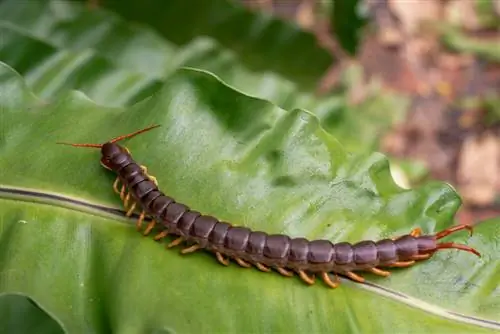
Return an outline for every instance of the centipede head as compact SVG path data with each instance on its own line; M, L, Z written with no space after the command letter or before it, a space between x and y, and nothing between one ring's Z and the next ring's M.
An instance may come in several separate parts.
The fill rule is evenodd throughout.
M116 142L133 137L140 134L153 129L161 125L153 125L148 127L129 134L123 135L115 138L103 144L80 144L61 142L56 143L59 144L68 145L76 147L101 148L101 155L100 164L105 168L109 170L113 170L112 168L111 159L117 155L121 153L125 153L129 154L130 152L127 148L116 144Z
M443 243L437 243L435 247L431 252L433 253L441 249L456 249L466 251L474 254L480 257L481 256L479 252L473 248L465 245L452 242L445 242ZM473 230L470 225L457 225L439 232L434 235L434 240L439 240L455 232L466 229L470 231L470 235L472 235Z

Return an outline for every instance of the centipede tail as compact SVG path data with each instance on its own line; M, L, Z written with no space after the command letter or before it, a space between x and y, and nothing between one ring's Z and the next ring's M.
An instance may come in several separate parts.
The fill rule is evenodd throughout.
M152 126L127 135L118 137L104 144L68 144L77 147L101 148L101 166L118 174L112 188L114 192L119 193L128 217L136 210L140 213L136 223L137 230L142 230L144 221L147 217L151 219L142 234L148 235L156 228L160 231L152 238L158 242L171 235L177 237L165 247L170 248L185 244L179 253L188 254L203 249L212 252L219 263L227 267L232 260L242 267L249 268L253 266L263 272L275 272L287 277L298 276L306 285L313 285L317 275L329 288L336 288L340 285L339 275L347 277L356 282L362 283L366 280L358 272L364 272L384 277L390 276L390 272L380 268L402 268L412 266L418 262L431 258L435 252L445 249L455 249L465 251L480 256L479 252L471 247L453 242L440 242L441 239L455 232L466 229L472 233L472 228L466 225L454 226L432 235L423 235L421 228L415 228L408 234L389 239L374 241L363 241L353 244L345 242L333 243L328 240L308 240L304 238L292 238L286 235L266 233L220 221L216 218L196 211L166 195L159 189L156 177L150 175L147 167L136 163L132 158L130 151L115 142L132 137L156 127Z

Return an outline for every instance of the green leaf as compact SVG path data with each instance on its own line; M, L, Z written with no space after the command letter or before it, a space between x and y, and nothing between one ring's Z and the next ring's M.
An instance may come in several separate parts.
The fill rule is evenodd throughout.
M362 35L362 30L367 22L366 18L362 14L362 1L356 0L350 1L333 1L330 11L330 23L333 31L332 32L338 41L341 47L346 50L349 54L354 55L356 54Z
M44 312L28 298L17 295L4 295L0 297L0 316L2 320L0 324L0 331L3 333L46 333L56 334L63 333L61 328L49 315Z
M330 54L319 46L314 35L308 32L301 30L299 26L291 22L282 20L266 13L257 13L249 10L236 1L222 0L207 1L203 0L178 1L148 0L140 2L132 0L113 1L103 0L101 5L119 14L128 20L143 23L152 27L168 40L178 45L185 45L200 35L209 36L236 53L245 65L255 70L271 70L290 80L307 88L315 85L317 81L325 72L334 60Z
M325 129L339 138L348 150L363 153L378 149L379 139L389 128L404 117L409 102L407 98L387 92L375 82L368 87L366 97L359 103L353 103L349 98L363 86L357 64L348 69L338 90L325 98L309 93L315 87L299 79L292 81L284 77L274 64L284 61L307 61L307 66L286 65L285 71L304 71L299 76L310 76L318 79L323 56L311 42L312 36L287 23L253 14L238 6L229 5L224 2L205 2L195 10L183 11L185 0L165 2L169 15L180 18L186 24L178 25L171 24L168 31L160 30L168 41L150 29L130 24L116 15L103 10L89 10L78 3L59 1L29 1L4 0L0 5L0 59L20 72L37 95L47 99L58 98L71 89L81 90L98 103L115 107L132 105L155 92L178 67L186 66L208 70L243 92L271 101L285 109L304 108L317 115ZM233 40L227 38L223 41L234 49L246 49L244 56L223 46L215 40L202 36L209 33L221 40L217 32L242 30L242 22L252 21L251 29ZM183 35L182 27L190 27L201 36L180 47L174 36ZM273 52L265 66L255 67L246 58L255 58L268 51ZM214 18L203 23L197 21L197 11L210 13ZM121 2L122 11L135 11L135 5ZM141 5L140 10L146 12L152 8Z
M80 89L96 100L112 106L118 106L130 104L140 101L149 96L158 89L160 83L157 79L149 77L143 73L120 69L104 58L89 49L79 52L68 50L60 50L53 46L40 40L36 39L14 26L7 24L0 26L0 59L16 69L25 77L28 84L40 97L49 99L58 97L63 95L72 89ZM58 80L53 80L56 75Z
M80 92L73 92L50 104L34 98L18 75L4 64L0 69L0 107L3 130L0 140L0 169L9 172L0 174L0 294L18 293L30 297L57 320L67 332L280 332L464 332L485 333L500 329L498 241L500 224L482 224L470 240L464 232L446 239L475 246L484 256L479 259L466 252L442 251L426 262L403 270L395 270L389 279L364 274L371 284L363 285L343 280L339 288L333 291L320 282L310 287L299 280L232 265L228 267L220 266L212 255L202 251L182 257L176 249L166 251L163 246L136 232L132 221L124 218L119 197L112 191L113 175L99 166L99 150L56 145L58 141L99 143L157 122L161 127L124 143L139 162L144 163L166 193L195 209L231 222L267 232L351 242L401 235L420 225L426 234L448 227L461 201L449 186L433 182L414 190L400 190L391 179L387 161L382 155L350 156L334 138L323 130L314 114L299 110L286 111L267 102L246 96L226 85L209 73L190 69L181 70L172 75L154 96L129 108L107 108L95 104Z

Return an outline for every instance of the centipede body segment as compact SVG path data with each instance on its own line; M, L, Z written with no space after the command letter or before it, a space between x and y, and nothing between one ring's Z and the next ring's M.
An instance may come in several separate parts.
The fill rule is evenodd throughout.
M159 189L157 180L149 174L147 168L136 163L133 159L129 150L116 142L150 130L158 126L152 126L127 135L118 137L104 144L68 144L79 147L92 147L101 149L100 165L118 174L113 186L114 191L119 195L129 216L138 208L140 213L136 225L138 230L142 230L145 217L149 217L153 220L145 227L144 235L148 235L155 227L161 230L153 239L159 241L170 235L177 235L176 239L168 244L168 248L177 246L184 242L188 244L180 253L186 254L205 249L215 254L217 260L223 265L228 266L231 259L243 267L247 268L253 266L264 272L269 272L273 269L282 275L290 277L296 274L308 285L313 285L317 276L329 287L336 288L340 282L337 275L344 275L357 282L364 282L364 278L357 273L364 271L386 277L391 273L380 268L409 267L420 261L428 259L440 249L458 249L480 256L479 252L468 246L451 242L438 242L443 238L454 232L467 229L472 233L472 228L467 225L454 226L432 235L423 235L418 227L408 234L396 238L377 241L362 241L352 244L346 242L332 243L328 240L308 240L304 238L294 238L280 234L270 234L260 231L253 231L245 227L232 225L196 211L166 195Z

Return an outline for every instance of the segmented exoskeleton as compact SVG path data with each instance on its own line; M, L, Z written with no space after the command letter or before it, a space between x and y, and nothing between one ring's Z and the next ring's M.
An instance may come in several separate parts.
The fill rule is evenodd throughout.
M280 234L273 235L220 221L214 217L202 214L176 201L159 190L157 180L147 173L147 168L136 163L127 148L120 146L116 142L149 130L158 126L153 126L128 135L118 137L104 144L68 144L79 147L93 147L101 149L101 165L117 174L113 187L123 201L128 217L140 206L140 215L136 225L138 230L142 230L143 222L146 216L153 218L142 234L148 235L156 225L161 231L153 239L160 240L171 234L179 237L168 244L168 248L176 246L185 241L190 244L180 252L186 254L203 248L215 253L217 260L224 265L228 265L231 258L243 267L255 266L262 271L269 272L272 268L285 276L292 276L295 271L306 284L313 284L318 274L329 287L334 288L339 285L338 273L359 282L364 282L364 278L353 272L364 271L387 277L391 274L380 267L409 267L417 261L428 259L438 250L452 248L467 251L480 256L479 252L468 246L451 242L439 243L438 240L456 231L467 229L472 233L472 228L467 225L454 226L432 235L421 235L421 230L417 228L407 235L378 241L362 241L355 244L344 242L334 244L327 240L308 240L304 238L293 238ZM330 274L335 275L333 281Z

